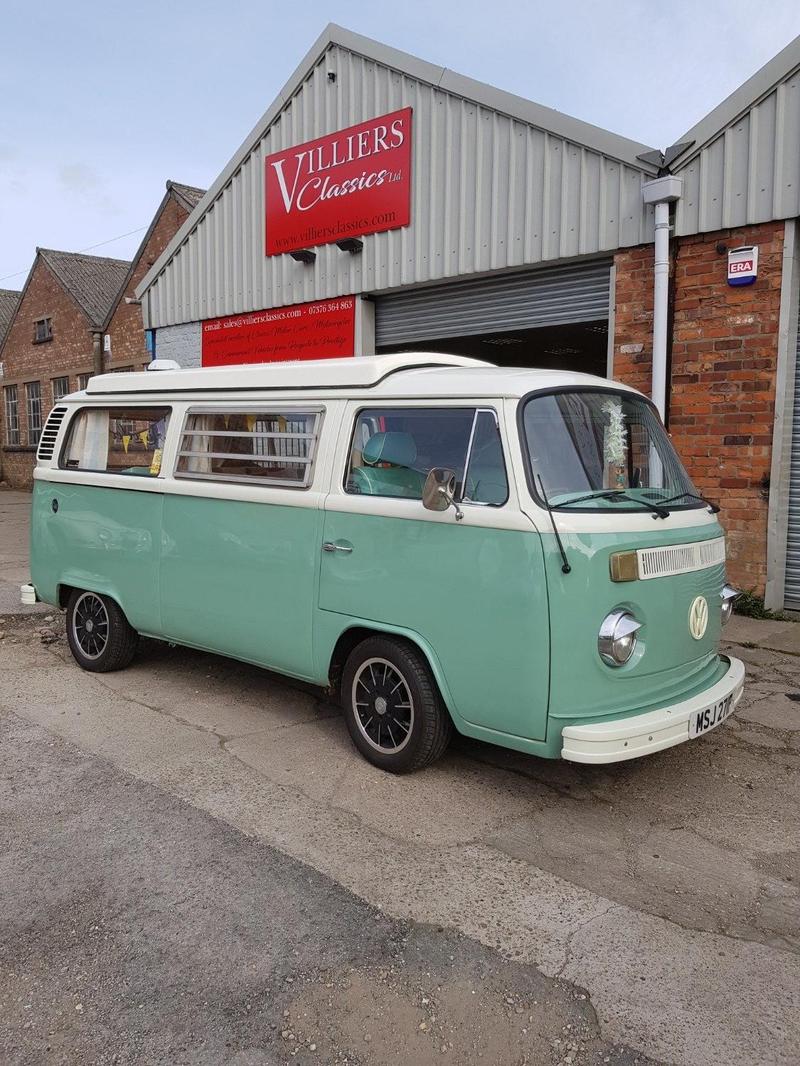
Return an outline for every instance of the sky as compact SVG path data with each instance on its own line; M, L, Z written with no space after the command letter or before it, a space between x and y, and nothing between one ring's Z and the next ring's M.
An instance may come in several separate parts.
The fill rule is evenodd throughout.
M208 188L330 20L435 63L660 149L672 143L800 33L799 0L582 0L510 2L506 0L403 0L402 4L340 0L273 3L269 0L139 0L134 4L112 0L32 0L3 7L0 60L0 287L21 289L38 246L130 259L163 195L167 179Z

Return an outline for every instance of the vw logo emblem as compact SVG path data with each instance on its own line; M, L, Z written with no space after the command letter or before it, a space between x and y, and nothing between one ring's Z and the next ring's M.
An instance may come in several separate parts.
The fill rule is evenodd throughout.
M705 634L708 622L708 604L704 596L700 595L695 598L690 606L688 622L691 635L695 640L700 640Z

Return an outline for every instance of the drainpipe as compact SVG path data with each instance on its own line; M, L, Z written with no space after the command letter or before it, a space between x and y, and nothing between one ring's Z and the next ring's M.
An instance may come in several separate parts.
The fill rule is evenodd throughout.
M682 179L669 175L646 183L643 187L643 198L645 203L654 205L655 215L654 272L654 304L652 358L652 398L663 420L666 412L669 303L669 256L670 204L679 199L682 191Z
M103 358L103 333L93 332L92 336L93 354L93 360L94 374L97 375L104 373Z

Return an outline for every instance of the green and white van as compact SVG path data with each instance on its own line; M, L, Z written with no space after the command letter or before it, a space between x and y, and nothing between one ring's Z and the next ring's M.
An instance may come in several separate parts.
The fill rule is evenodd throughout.
M714 505L696 493L649 399L609 380L555 371L502 368L453 355L407 354L209 369L162 369L100 376L53 408L41 437L34 486L30 584L22 594L66 609L69 647L83 669L108 672L128 665L141 635L234 657L330 689L341 703L352 739L366 759L396 773L422 767L442 754L453 731L534 755L603 764L648 754L696 737L724 722L742 695L743 663L718 653L720 633L737 593L725 584L725 544Z

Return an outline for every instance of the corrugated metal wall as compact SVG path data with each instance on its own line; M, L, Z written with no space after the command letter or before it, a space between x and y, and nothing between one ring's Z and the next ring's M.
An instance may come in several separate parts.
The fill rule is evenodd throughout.
M652 209L641 204L642 171L391 70L339 46L333 45L149 290L145 312L148 326L154 327L359 292L374 292L418 283L608 251L652 240ZM363 253L353 256L332 245L319 248L312 267L295 263L288 255L268 258L264 254L263 172L265 155L406 106L414 108L412 224L403 229L365 237ZM326 76L332 69L338 76L333 84Z
M797 337L797 357L794 396L793 421L790 472L784 597L784 604L787 609L800 610L800 328Z
M797 216L800 212L800 73L795 72L690 159L688 163L676 172L684 181L682 197L676 205L675 233L680 236Z
M611 260L493 276L421 288L412 292L381 297L375 302L376 346L394 345L436 339L608 319Z

